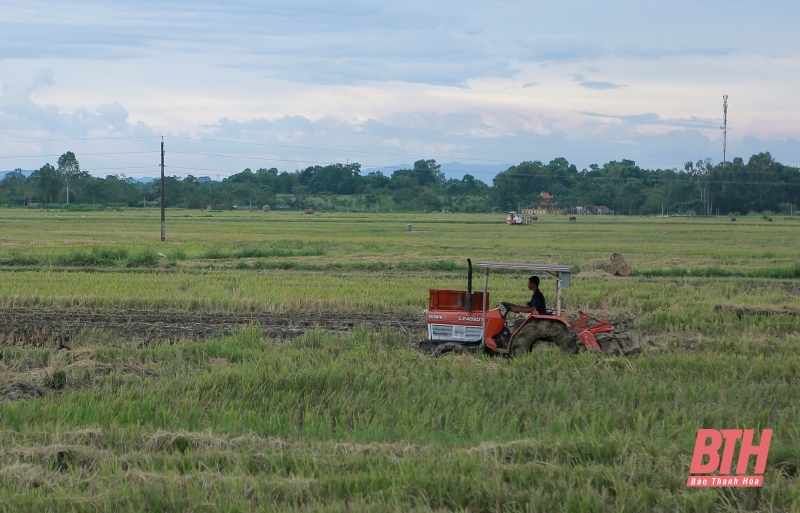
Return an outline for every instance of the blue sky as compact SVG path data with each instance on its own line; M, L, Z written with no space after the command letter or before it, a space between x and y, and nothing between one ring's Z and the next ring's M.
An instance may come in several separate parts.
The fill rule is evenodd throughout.
M431 2L291 1L214 3L201 1L41 2L5 2L0 9L0 169L38 167L64 151L75 151L83 167L98 175L154 176L160 136L166 136L168 173L224 176L248 167L301 168L311 163L356 161L368 168L413 162L417 157L484 166L481 178L489 182L498 165L563 157L581 167L627 158L647 167L681 168L686 160L721 159L722 94L729 94L729 158L768 150L781 162L800 166L800 101L796 85L800 76L800 47L794 25L800 14L797 2L781 1L560 1Z

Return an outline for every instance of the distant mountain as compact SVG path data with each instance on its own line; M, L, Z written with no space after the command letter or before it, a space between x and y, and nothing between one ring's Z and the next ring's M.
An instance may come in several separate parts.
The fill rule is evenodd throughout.
M506 170L514 164L465 164L457 162L452 162L448 163L441 163L441 170L448 179L461 179L465 174L469 174L482 181L490 185L495 175ZM389 177L395 170L406 169L413 169L413 164L400 164L396 165L370 168L364 168L361 175L365 175L371 172L380 171ZM143 177L139 178L134 178L138 183L147 184L160 178L155 177ZM208 183L214 181L209 177L203 176L198 178L199 183ZM0 181L6 176L5 175L13 171L0 171ZM24 176L29 176L35 170L22 170Z
M441 168L448 179L453 178L461 179L465 174L469 174L482 181L490 185L493 179L497 174L509 168L515 164L464 164L456 162L450 163L442 163Z
M442 172L444 173L447 179L462 179L464 175L469 174L482 181L490 185L494 176L501 172L506 170L514 164L464 164L455 162L449 163L440 163ZM372 168L364 168L362 171L362 176L371 172L380 171L389 177L394 171L404 169L413 169L413 164L401 164L397 165Z
M13 172L13 170L9 170L11 171L0 171L0 181L4 178L6 174ZM33 173L35 171L33 170L22 170L22 172L26 177Z
M144 177L140 178L135 178L136 181L142 184L148 184L154 181L160 180L160 177ZM213 181L210 177L205 176L203 177L198 177L197 179L199 183L209 183Z
M135 181L141 184L148 184L155 180L159 180L159 178L151 177L134 178ZM214 181L209 177L199 177L198 180L201 183L205 183ZM14 171L0 171L0 181L9 173ZM33 170L22 170L23 174L27 177L35 171Z

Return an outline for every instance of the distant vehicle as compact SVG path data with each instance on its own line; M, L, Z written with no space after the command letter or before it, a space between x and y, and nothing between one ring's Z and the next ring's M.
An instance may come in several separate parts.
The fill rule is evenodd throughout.
M506 223L512 225L519 225L523 224L522 218L519 216L517 212L513 211L511 213L510 211Z

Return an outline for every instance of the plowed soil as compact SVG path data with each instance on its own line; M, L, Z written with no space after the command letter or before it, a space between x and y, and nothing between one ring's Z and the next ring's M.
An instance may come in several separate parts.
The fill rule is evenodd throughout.
M314 329L322 329L335 332L347 332L360 325L370 329L393 328L413 335L426 329L421 315L374 313L321 313L317 312L249 313L178 311L45 308L0 308L0 345L37 345L53 343L68 345L80 334L93 330L102 330L125 340L144 342L171 340L198 340L231 333L251 323L260 324L266 336L277 338L292 338Z

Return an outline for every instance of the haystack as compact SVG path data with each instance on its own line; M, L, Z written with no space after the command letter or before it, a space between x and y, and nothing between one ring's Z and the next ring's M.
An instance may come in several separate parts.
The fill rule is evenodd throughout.
M596 260L590 263L584 264L581 267L581 272L600 271L616 276L628 276L632 274L632 268L624 259L622 255L618 253L613 253L608 261L604 260Z

